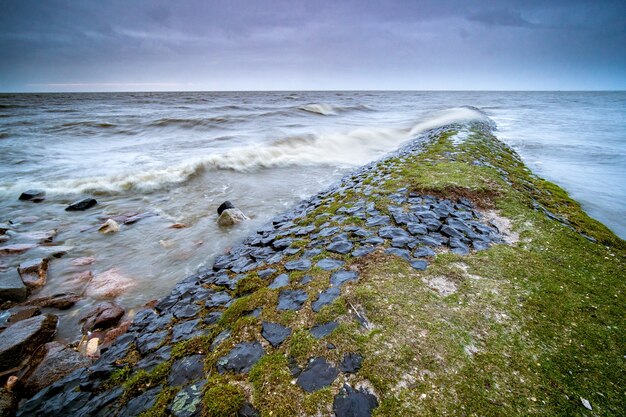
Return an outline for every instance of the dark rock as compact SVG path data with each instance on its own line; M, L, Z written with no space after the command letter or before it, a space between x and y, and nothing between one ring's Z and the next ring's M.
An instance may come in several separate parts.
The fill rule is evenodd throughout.
M2 332L2 337L0 337L0 372L17 366L28 355L35 351L38 347L52 339L56 332L57 320L56 316L49 314L45 314L20 321L10 326Z
M413 251L413 256L417 258L422 257L428 257L435 256L436 252L432 249L429 247L424 246L420 246Z
M335 272L331 275L330 280L331 285L336 286L340 286L349 281L356 281L358 278L358 273L354 271L349 271L344 270Z
M204 380L190 385L179 391L168 408L168 412L175 417L200 417L202 414L202 408L203 388L206 383Z
M276 272L277 272L277 270L272 268L268 268L260 271L257 271L257 275L262 279L265 279L269 277Z
M221 215L224 210L230 209L234 209L236 207L229 201L225 201L218 207L217 212L218 216Z
M55 294L51 296L42 297L30 300L27 303L27 305L35 306L45 308L54 308L62 310L68 309L81 300L81 297L76 294L72 293L62 293L58 294Z
M201 327L199 329L200 319L193 320L177 323L172 329L172 336L171 343L175 343L181 341L190 339L194 337L199 336L203 334Z
M352 254L353 257L359 257L367 255L375 251L376 248L373 246L361 246L353 251Z
M339 227L326 227L319 232L316 237L328 237L333 235L337 233L341 230Z
M339 373L337 369L326 361L326 359L322 357L318 357L310 361L306 368L299 376L296 381L297 385L298 385L307 392L313 392L330 385L335 380Z
M49 262L47 258L37 258L21 263L18 268L18 272L22 281L28 288L35 289L43 286L46 282L47 278L48 262Z
M193 303L193 301L187 298L178 301L171 309L172 315L178 319L186 319L191 318L197 316L201 309L199 305ZM203 297L198 298L210 298L213 294L209 292Z
M17 243L12 245L8 245L0 247L0 255L14 255L23 253L33 248L37 247L37 244L33 243Z
M35 306L17 306L6 310L0 311L0 329L4 328L19 321L27 319L35 316L40 314L41 312L39 308Z
M292 377L297 377L302 371L302 370L298 365L297 360L292 356L288 356L287 359L289 372Z
M421 223L409 223L407 227L408 231L413 235L422 235L427 233L428 231L427 226Z
M185 385L190 382L200 379L204 377L204 355L197 354L197 355L186 356L174 362L171 369L168 379L168 383L170 386Z
M348 241L338 241L330 244L325 248L329 251L341 254L345 254L351 251L353 247L352 243Z
M347 383L335 397L333 404L333 410L336 417L370 417L377 406L378 408L378 401L374 395L364 390L354 390Z
M284 255L281 253L277 253L271 256L266 259L267 264L274 264L278 263L283 259Z
M318 248L313 248L304 252L303 256L307 258L311 258L321 253L322 251L322 249Z
M230 294L225 291L221 291L213 294L205 301L205 306L208 308L218 307L226 304L232 300Z
M296 247L289 247L291 248L284 249L283 252L285 255L289 256L294 255L300 252L303 249Z
M115 326L125 314L125 310L120 306L111 302L106 301L98 304L84 315L82 317L78 322L84 322L82 328L82 332L86 334L96 329L103 330Z
M432 247L437 247L442 245L442 244L441 240L436 238L429 235L419 236L419 241L425 245Z
M412 260L414 261L410 261L410 264L414 269L419 270L424 270L426 269L428 265L427 261L423 260Z
M310 332L315 338L320 339L325 337L334 331L338 326L338 322L332 321L327 323L315 326L310 329Z
M363 358L360 354L356 353L348 353L344 355L339 367L340 371L347 373L355 373L361 368L362 364Z
M237 417L259 417L261 416L259 412L249 403L248 402L244 402L244 403L238 411L237 413Z
M140 354L144 355L149 352L154 350L162 344L165 340L168 334L168 331L164 330L158 332L148 333L141 336L137 338L136 343L136 347Z
M291 261L285 263L284 266L287 271L294 271L292 270L304 271L309 270L311 267L311 261L307 259L301 259L297 260Z
M31 201L38 202L43 201L44 198L46 193L44 190L36 189L31 189L24 192L19 196L19 200L26 201Z
M317 300L312 303L311 307L314 312L320 312L321 308L330 303L340 296L340 291L339 287L331 287L326 290L320 293Z
M85 367L91 365L91 360L76 351L57 342L52 342L44 344L41 354L43 357L38 365L28 371L21 379L22 388L27 395L30 396L75 370L81 367Z
M485 241L480 241L476 240L472 242L472 244L473 248L477 251L485 250L489 248L490 247L490 243Z
M393 248L389 248L385 250L386 255L387 254L392 255L404 258L406 261L410 260L410 253L409 251L405 249Z
M210 351L214 351L219 345L231 336L231 330L229 329L225 329L216 336L214 340L213 340L209 349Z
M18 400L17 396L13 393L8 391L4 388L0 388L0 416L4 416L8 417L15 416L18 406Z
M462 238L464 237L463 233L448 225L443 225L440 230L442 234L451 238Z
M272 244L272 245L276 250L280 250L288 248L294 241L294 239L290 238L282 238L284 239L275 240Z
M130 399L124 407L119 411L121 412L117 415L131 417L137 416L143 412L152 408L156 400L157 395L161 392L162 386L159 385L144 392L140 395L134 398Z
M382 238L375 236L362 240L360 243L363 245L369 245L378 246L384 244L384 240Z
M379 230L379 236L385 238L390 239L394 239L398 238L403 237L409 238L410 236L409 235L404 229L396 227L390 226L386 226L388 227L381 227Z
M303 304L308 298L306 292L302 290L282 290L279 295L277 309L280 310L292 310L296 311L301 309Z
M270 289L278 289L286 286L289 285L289 276L286 274L279 274L268 287Z
M28 290L20 278L16 270L15 269L3 272L0 272L0 301L15 301L20 302L25 300L28 296Z
M273 347L277 347L291 334L292 330L288 327L283 326L277 323L262 322L262 335Z
M414 246L413 243L415 241L414 238L402 236L403 237L397 237L393 239L392 240L391 244L393 247L400 248L404 248Z
M330 258L324 258L317 262L316 266L324 270L328 271L337 269L343 266L346 263L343 261Z
M170 345L165 345L156 351L151 353L147 355L137 362L136 367L145 371L149 372L153 369L158 365L169 360L171 356L172 346Z
M203 320L204 324L211 325L216 323L220 320L223 315L223 311L214 311L208 313Z
M90 198L86 198L75 202L71 204L67 207L64 209L67 211L83 211L88 209L96 205L97 203L96 199Z
M228 371L233 371L237 373L248 373L252 367L265 353L260 343L255 341L251 343L247 342L237 344L228 354L218 359L217 364L217 369L219 373L224 373Z
M298 284L301 285L305 285L311 282L313 278L311 275L307 275L303 276L301 280L300 280Z

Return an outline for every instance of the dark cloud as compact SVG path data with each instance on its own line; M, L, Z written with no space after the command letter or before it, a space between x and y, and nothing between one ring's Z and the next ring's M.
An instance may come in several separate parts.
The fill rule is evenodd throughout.
M480 2L453 0L369 1L365 0L271 1L243 0L124 1L22 0L0 0L0 91L84 89L387 89L561 89L626 88L626 3L617 1L593 2L585 1L487 0Z

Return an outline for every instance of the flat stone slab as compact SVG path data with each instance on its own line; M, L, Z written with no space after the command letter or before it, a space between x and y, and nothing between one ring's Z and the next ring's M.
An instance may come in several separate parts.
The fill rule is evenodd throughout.
M311 328L310 332L315 338L320 339L325 337L334 331L338 326L338 322L332 321L327 323L315 326Z
M289 261L284 264L285 269L288 271L295 271L293 270L302 271L306 271L310 269L312 264L310 260L306 259L298 259L300 260Z
M324 258L317 262L316 266L324 270L328 271L337 269L343 266L346 263L343 261L330 258Z
M339 297L340 293L339 287L331 287L326 290L320 293L317 300L312 303L311 307L314 312L319 312L325 305L329 304Z
M421 246L416 248L413 252L413 256L417 258L424 257L431 257L436 255L436 253L432 248L425 246Z
M353 247L353 245L350 241L344 240L340 241L333 242L326 247L326 251L327 250L331 252L342 254L345 254L351 251Z
M174 362L171 369L168 379L168 383L170 386L185 385L190 382L200 379L204 377L204 355L197 354L197 355L186 356Z
M290 335L292 331L289 327L283 326L277 323L263 322L262 325L262 336L275 348L279 346Z
M337 369L326 361L326 359L322 357L317 357L310 361L306 368L299 376L296 381L297 385L299 386L307 392L313 392L330 385L335 380L339 373Z
M363 390L355 390L346 384L335 397L333 404L333 410L336 417L370 417L378 404L377 398L372 394Z
M302 290L282 290L279 295L277 309L280 310L290 310L297 311L301 309L303 304L308 298L306 292Z
M412 260L414 261L410 261L410 266L417 270L424 270L426 269L428 265L427 261L423 260Z
M347 373L355 373L361 368L362 364L363 358L360 354L356 353L346 353L343 357L339 367L340 371Z
M174 343L181 341L190 339L196 336L199 336L203 334L202 328L199 328L200 323L200 319L193 320L182 322L175 325L172 329L172 335L171 342Z
M355 257L361 257L369 254L375 251L376 248L373 246L363 246L356 249L352 252L352 256Z
M279 274L274 280L268 287L270 289L278 289L286 286L289 285L289 276L286 274Z
M237 344L228 354L218 359L217 364L217 371L222 374L226 372L231 371L238 373L248 373L252 367L265 353L261 344L255 341L251 343L247 342Z
M160 385L144 392L138 396L129 400L127 404L120 410L120 415L132 417L137 416L143 412L150 409L154 405L157 396L161 391L163 387Z
M349 281L354 281L358 280L358 272L354 271L341 270L336 272L331 275L330 280L331 285L336 286L340 286Z
M203 380L196 383L192 384L178 392L171 403L168 408L169 413L175 417L200 417L202 413L202 408L203 388L207 381Z
M218 307L226 304L232 300L232 298L228 292L224 291L220 291L213 294L205 301L205 306L208 308Z
M20 302L25 300L28 296L28 290L21 279L16 269L12 269L4 272L0 272L0 301L15 301Z
M48 314L33 317L18 322L10 326L1 333L0 342L0 372L17 366L25 357L33 352L43 344L51 340L56 332L57 320L56 316Z
M151 333L146 333L138 338L137 337L136 344L137 349L142 355L154 350L161 345L168 335L168 331L165 330Z

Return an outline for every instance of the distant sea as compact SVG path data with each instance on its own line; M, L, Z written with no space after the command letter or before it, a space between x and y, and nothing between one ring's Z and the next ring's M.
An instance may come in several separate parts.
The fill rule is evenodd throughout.
M42 291L42 295L71 290L72 276L77 273L70 260L80 256L95 256L94 274L114 268L137 283L117 301L130 309L166 294L175 284L274 215L335 181L350 169L380 157L426 129L451 122L488 117L497 124L497 137L513 147L535 173L564 187L590 215L604 223L622 238L626 238L626 92L344 92L183 92L161 93L25 94L0 94L0 222L35 216L40 219L29 227L34 230L59 229L58 242L75 247L70 256L54 262L51 267L49 283ZM124 228L120 234L102 236L91 228L112 215L149 211L159 215ZM222 230L215 225L217 205L228 199L253 219L236 229ZM94 195L100 203L95 210L71 214L64 211L65 205L82 195ZM16 200L20 193L32 187L47 191L47 202L29 205ZM83 300L65 320L71 320L95 301ZM169 229L171 223L185 223L185 229ZM73 329L60 336L74 337Z

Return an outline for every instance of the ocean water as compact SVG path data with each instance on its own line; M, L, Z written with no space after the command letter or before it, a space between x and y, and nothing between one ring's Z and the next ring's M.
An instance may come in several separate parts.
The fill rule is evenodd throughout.
M34 296L85 290L74 277L88 268L95 275L113 269L132 280L133 286L116 299L131 313L145 303L165 295L177 283L283 209L331 184L352 168L378 158L426 129L452 122L489 117L497 126L497 136L517 150L532 170L566 189L593 216L626 239L626 92L273 92L191 93L34 94L0 95L0 222L16 222L35 215L36 222L18 225L22 231L57 230L56 243L74 247L67 256L51 262L48 284ZM62 317L59 338L72 342L79 334L78 317L99 300L86 297ZM228 199L252 219L232 229L220 229L215 223L217 206ZM110 216L146 212L156 214L109 236L97 233L97 226ZM84 212L65 212L66 204L88 194L100 201L97 207ZM22 190L38 187L47 191L46 201L36 204L17 201ZM0 268L9 269L33 255L1 258ZM95 262L88 267L72 265L73 258L95 256ZM185 223L186 229L169 228L174 223Z

